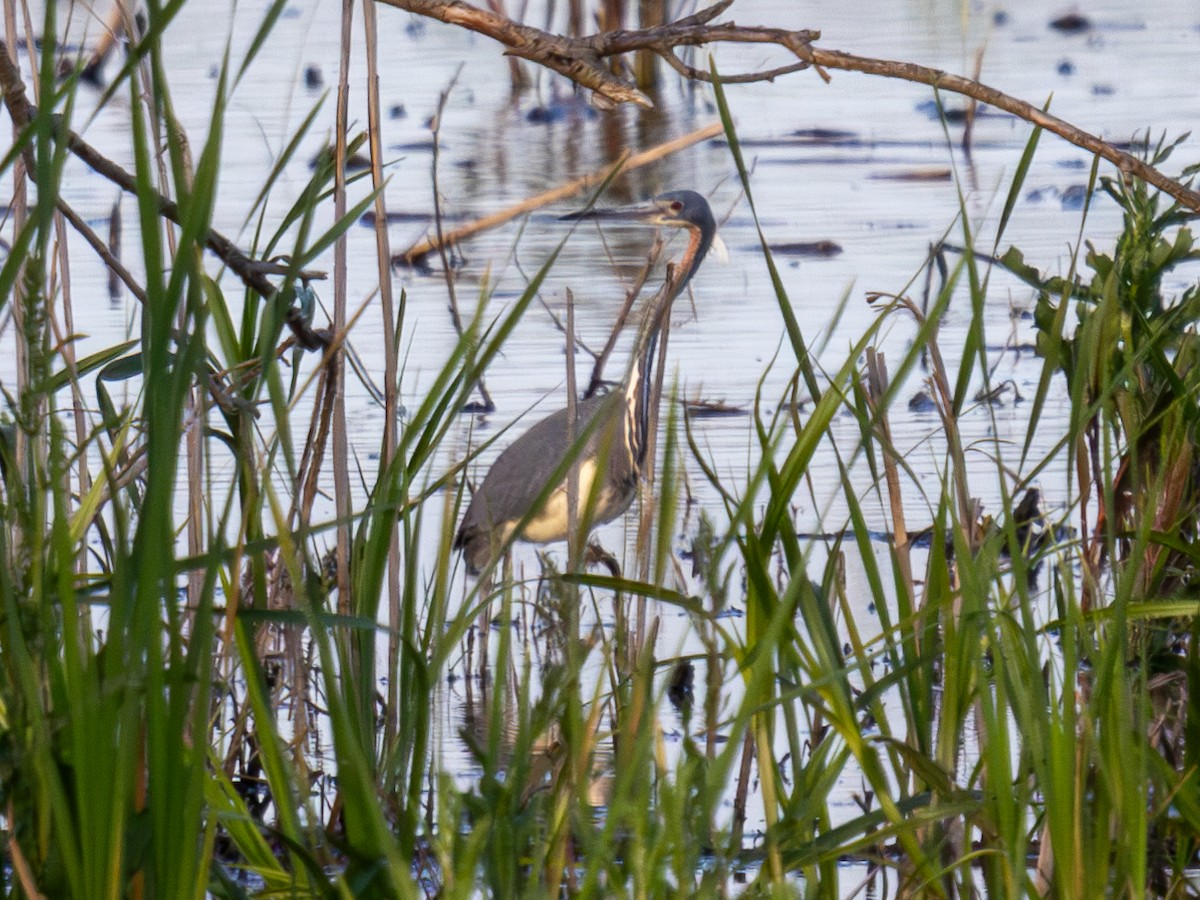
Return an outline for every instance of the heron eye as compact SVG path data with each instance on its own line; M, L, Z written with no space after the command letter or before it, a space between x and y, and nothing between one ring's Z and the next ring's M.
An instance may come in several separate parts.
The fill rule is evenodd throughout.
M677 200L671 202L670 206L670 210L674 213L678 213L682 211L683 207L683 203Z

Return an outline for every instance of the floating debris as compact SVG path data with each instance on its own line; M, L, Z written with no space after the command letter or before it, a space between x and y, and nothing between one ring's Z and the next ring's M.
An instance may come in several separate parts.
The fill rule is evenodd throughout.
M936 404L929 392L922 390L913 395L908 404L909 411L918 413L935 412L937 408Z
M305 86L310 90L316 90L321 89L324 85L324 79L320 67L314 64L309 64L304 71L304 78Z
M939 168L937 169L916 169L885 173L873 173L868 177L872 180L878 180L908 182L923 182L950 181L952 174L949 168Z
M672 705L676 710L681 711L690 708L693 697L694 673L694 666L690 661L683 659L677 662L673 670L668 690L668 697Z
M944 117L946 121L952 124L961 124L966 122L968 106L950 107L932 100L928 100L917 104L915 110L926 115L932 121L938 121ZM1003 112L995 112L985 104L977 103L973 114L974 119L987 118L1009 118L1010 114Z
M391 149L401 152L431 152L436 148L433 139L420 140L407 142L403 142L390 145Z
M831 240L818 240L809 242L787 242L770 245L769 249L773 254L805 257L822 258L837 256L843 252L842 246Z
M370 158L364 154L358 153L347 157L345 167L347 171L360 171L370 169ZM309 165L311 169L316 169L323 165L333 158L336 151L333 147L327 146L317 152L310 161Z
M1011 390L1015 403L1023 402L1023 398L1014 380L1008 379L989 390L982 389L975 394L974 401L980 403L986 402L996 406L1001 403L1005 395Z
M434 215L430 212L412 212L388 211L385 216L385 223L390 224L409 224L428 225L434 222ZM374 227L377 219L376 213L372 210L368 210L360 218L359 223L367 227ZM451 222L462 221L466 218L463 214L449 213L443 213L442 222Z
M840 145L853 142L857 145L861 142L856 132L847 130L818 128L809 128L794 131L790 134L804 143L819 145Z
M721 401L691 400L682 400L681 402L688 416L695 418L710 418L743 416L748 413L744 408L726 404Z
M1060 200L1062 208L1069 211L1082 210L1088 198L1088 193L1087 186L1082 184L1075 184L1068 187L1062 194Z
M1083 15L1076 13L1068 13L1048 23L1051 28L1065 35L1081 34L1092 29L1092 22Z
M1087 186L1080 184L1075 184L1062 189L1052 186L1030 190L1026 195L1026 201L1033 203L1041 203L1057 199L1064 210L1073 211L1082 209L1087 199Z
M555 99L546 104L533 107L524 115L527 122L538 124L554 124L571 119L581 118L590 120L598 117L598 112L593 108L581 97L573 96L565 99Z
M1036 488L1028 488L1013 513L1018 545L1022 548L1027 547L1038 548L1044 542L1049 529L1040 501L1040 491Z
M113 259L120 260L121 254L122 221L121 216L121 198L119 194L112 208L109 219L108 249ZM116 304L120 301L124 287L122 280L114 268L108 267L108 291L111 304Z
M1056 70L1059 75L1068 76L1074 74L1075 70L1075 65L1070 59L1063 59L1057 65Z

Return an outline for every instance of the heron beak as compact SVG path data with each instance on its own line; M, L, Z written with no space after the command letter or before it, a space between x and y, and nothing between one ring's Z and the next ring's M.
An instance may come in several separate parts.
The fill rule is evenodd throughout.
M560 220L574 221L586 219L602 219L632 222L656 222L663 212L660 206L653 203L644 203L630 206L586 209L560 216Z

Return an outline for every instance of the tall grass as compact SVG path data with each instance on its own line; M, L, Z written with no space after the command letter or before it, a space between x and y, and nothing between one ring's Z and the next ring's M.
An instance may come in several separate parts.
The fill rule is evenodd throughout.
M141 303L136 339L78 359L72 350L62 177L73 144L74 76L58 76L55 7L48 6L32 89L39 103L2 167L17 183L12 248L0 270L0 300L12 313L18 372L0 452L0 797L7 893L28 896L724 896L735 893L841 896L850 871L891 895L1189 895L1200 830L1196 728L1189 691L1200 679L1192 582L1197 528L1196 289L1164 295L1165 276L1196 255L1183 215L1140 186L1092 176L1097 202L1119 203L1125 227L1111 250L1083 244L1066 277L1046 279L1001 242L1038 140L1034 133L1017 168L991 252L983 253L965 205L952 211L964 248L923 307L902 294L877 297L878 317L829 372L819 368L763 237L762 255L786 329L787 395L755 398L751 463L736 485L717 472L685 419L667 415L656 483L642 498L652 541L636 578L544 569L528 583L500 570L464 591L451 536L474 460L448 464L459 412L554 267L551 252L518 298L499 309L484 282L475 311L416 406L385 436L377 464L358 470L368 501L330 521L314 521L314 495L338 426L353 319L315 343L301 338L312 307L308 272L368 206L385 211L376 97L367 142L375 164L365 196L322 230L320 212L344 192L345 137L278 220L265 201L318 112L308 114L253 204L256 259L285 255L266 290L253 275L239 298L216 276L213 200L222 173L225 111L251 58L266 49L283 4L272 4L246 57L222 65L207 132L183 141L161 40L181 5L156 5L111 90L128 96ZM988 445L982 465L964 444L963 421L987 415L992 378L984 313L997 267L1013 272L1035 291L1041 376L1024 446ZM918 375L937 405L939 473L912 510L911 472L890 424ZM793 512L814 464L837 470L847 514L815 541ZM692 530L692 574L673 556L685 457L722 499ZM443 765L439 711L448 675L461 681L470 783ZM394 411L410 324L387 292L385 402ZM1044 457L1032 450L1050 394L1066 386L1072 414ZM690 616L697 653L665 646L655 618L670 609ZM755 193L720 84L715 93L750 212ZM1070 479L1065 504L1043 512L1027 491L1061 471ZM856 621L845 572L858 565L879 625ZM972 310L960 347L946 348L939 323L953 302ZM884 327L909 328L911 347L892 360L877 350ZM984 517L973 485L985 477L1001 485L1002 506ZM673 745L661 725L668 693L684 725ZM882 558L868 509L886 509L891 526ZM862 785L854 813L841 802L848 779ZM837 416L857 425L849 443L830 430ZM308 415L308 440L293 444L293 419ZM379 235L381 280L390 252ZM1156 165L1176 148L1158 143Z

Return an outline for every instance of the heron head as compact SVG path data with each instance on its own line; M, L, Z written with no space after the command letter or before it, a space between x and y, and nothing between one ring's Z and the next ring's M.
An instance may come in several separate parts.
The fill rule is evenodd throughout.
M695 228L707 234L715 233L715 220L707 200L699 193L689 190L678 190L660 194L647 203L631 206L611 208L595 208L565 215L562 219L571 220L590 218L611 219L665 226Z
M647 218L655 224L669 226L698 228L702 230L707 230L715 228L714 218L709 205L705 198L697 192L689 190L680 190L663 193L654 198L648 205Z

